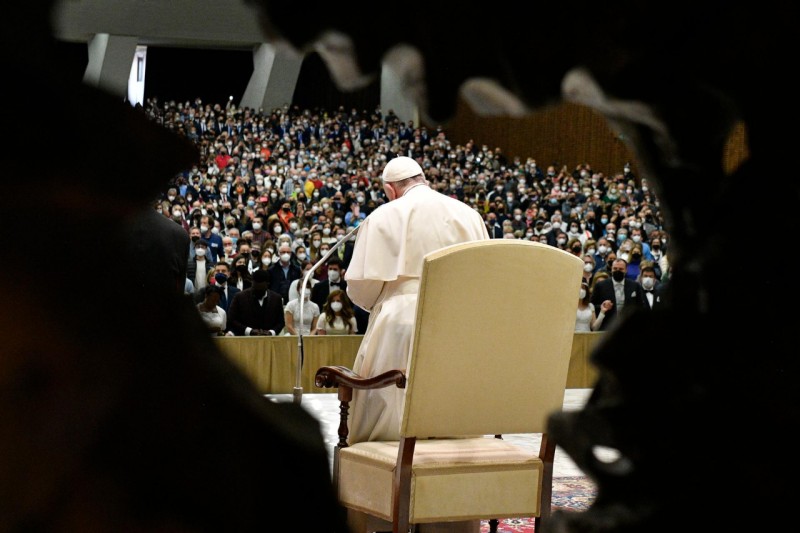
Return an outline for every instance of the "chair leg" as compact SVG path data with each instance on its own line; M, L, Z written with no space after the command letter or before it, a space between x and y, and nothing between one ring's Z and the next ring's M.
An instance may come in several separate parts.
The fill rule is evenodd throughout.
M490 519L489 522L489 529L490 533L497 533L499 525L499 520L497 519Z

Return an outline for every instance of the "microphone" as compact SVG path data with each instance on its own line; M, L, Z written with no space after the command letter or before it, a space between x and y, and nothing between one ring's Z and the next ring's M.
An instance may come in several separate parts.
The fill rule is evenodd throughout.
M296 373L295 386L293 389L293 400L297 405L301 404L303 391L302 384L302 365L304 360L303 333L303 324L304 318L303 309L307 284L309 279L317 269L326 262L328 258L340 248L356 234L361 226L360 223L352 229L340 240L333 245L304 275L302 279L302 284L299 293L300 300L299 305L300 327L298 327L298 358L296 366Z

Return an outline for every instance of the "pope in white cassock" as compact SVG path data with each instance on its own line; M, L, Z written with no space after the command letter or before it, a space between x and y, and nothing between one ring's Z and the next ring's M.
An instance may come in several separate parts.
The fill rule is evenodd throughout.
M431 189L419 164L410 157L396 157L387 163L382 174L383 187L389 202L377 208L362 222L357 234L351 261L346 272L347 292L352 301L370 312L369 322L354 363L354 371L365 377L371 377L395 368L406 368L414 325L419 281L425 255L449 245L490 238L480 214L466 204ZM404 389L388 387L380 390L354 390L349 425L349 442L398 440L404 397Z

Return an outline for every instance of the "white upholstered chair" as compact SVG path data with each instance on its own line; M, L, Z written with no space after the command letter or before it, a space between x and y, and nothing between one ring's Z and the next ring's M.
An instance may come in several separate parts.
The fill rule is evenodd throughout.
M577 257L548 245L517 240L497 239L450 246L426 256L419 288L416 320L408 368L365 379L342 367L322 367L316 374L317 387L338 387L341 410L340 440L334 453L334 481L340 503L347 508L354 531L389 530L407 532L411 524L487 519L519 517L535 517L535 530L549 516L555 446L545 433L548 414L562 409L583 264ZM406 388L400 442L361 442L347 447L347 416L353 388L375 388L395 385ZM539 453L502 439L501 434L542 433Z

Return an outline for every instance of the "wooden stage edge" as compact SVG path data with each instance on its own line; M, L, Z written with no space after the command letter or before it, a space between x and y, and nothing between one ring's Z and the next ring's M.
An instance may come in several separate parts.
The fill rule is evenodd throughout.
M258 390L264 394L285 394L292 393L296 384L297 355L300 350L298 336L281 336L277 337L219 337L215 338L223 353L255 383ZM301 374L301 386L304 393L328 393L332 391L314 387L314 375L319 367L331 365L340 365L352 368L362 337L361 335L303 336L303 347L304 361ZM603 332L581 333L574 334L566 388L593 388L597 375L596 369L590 364L590 354L595 345L603 337Z

